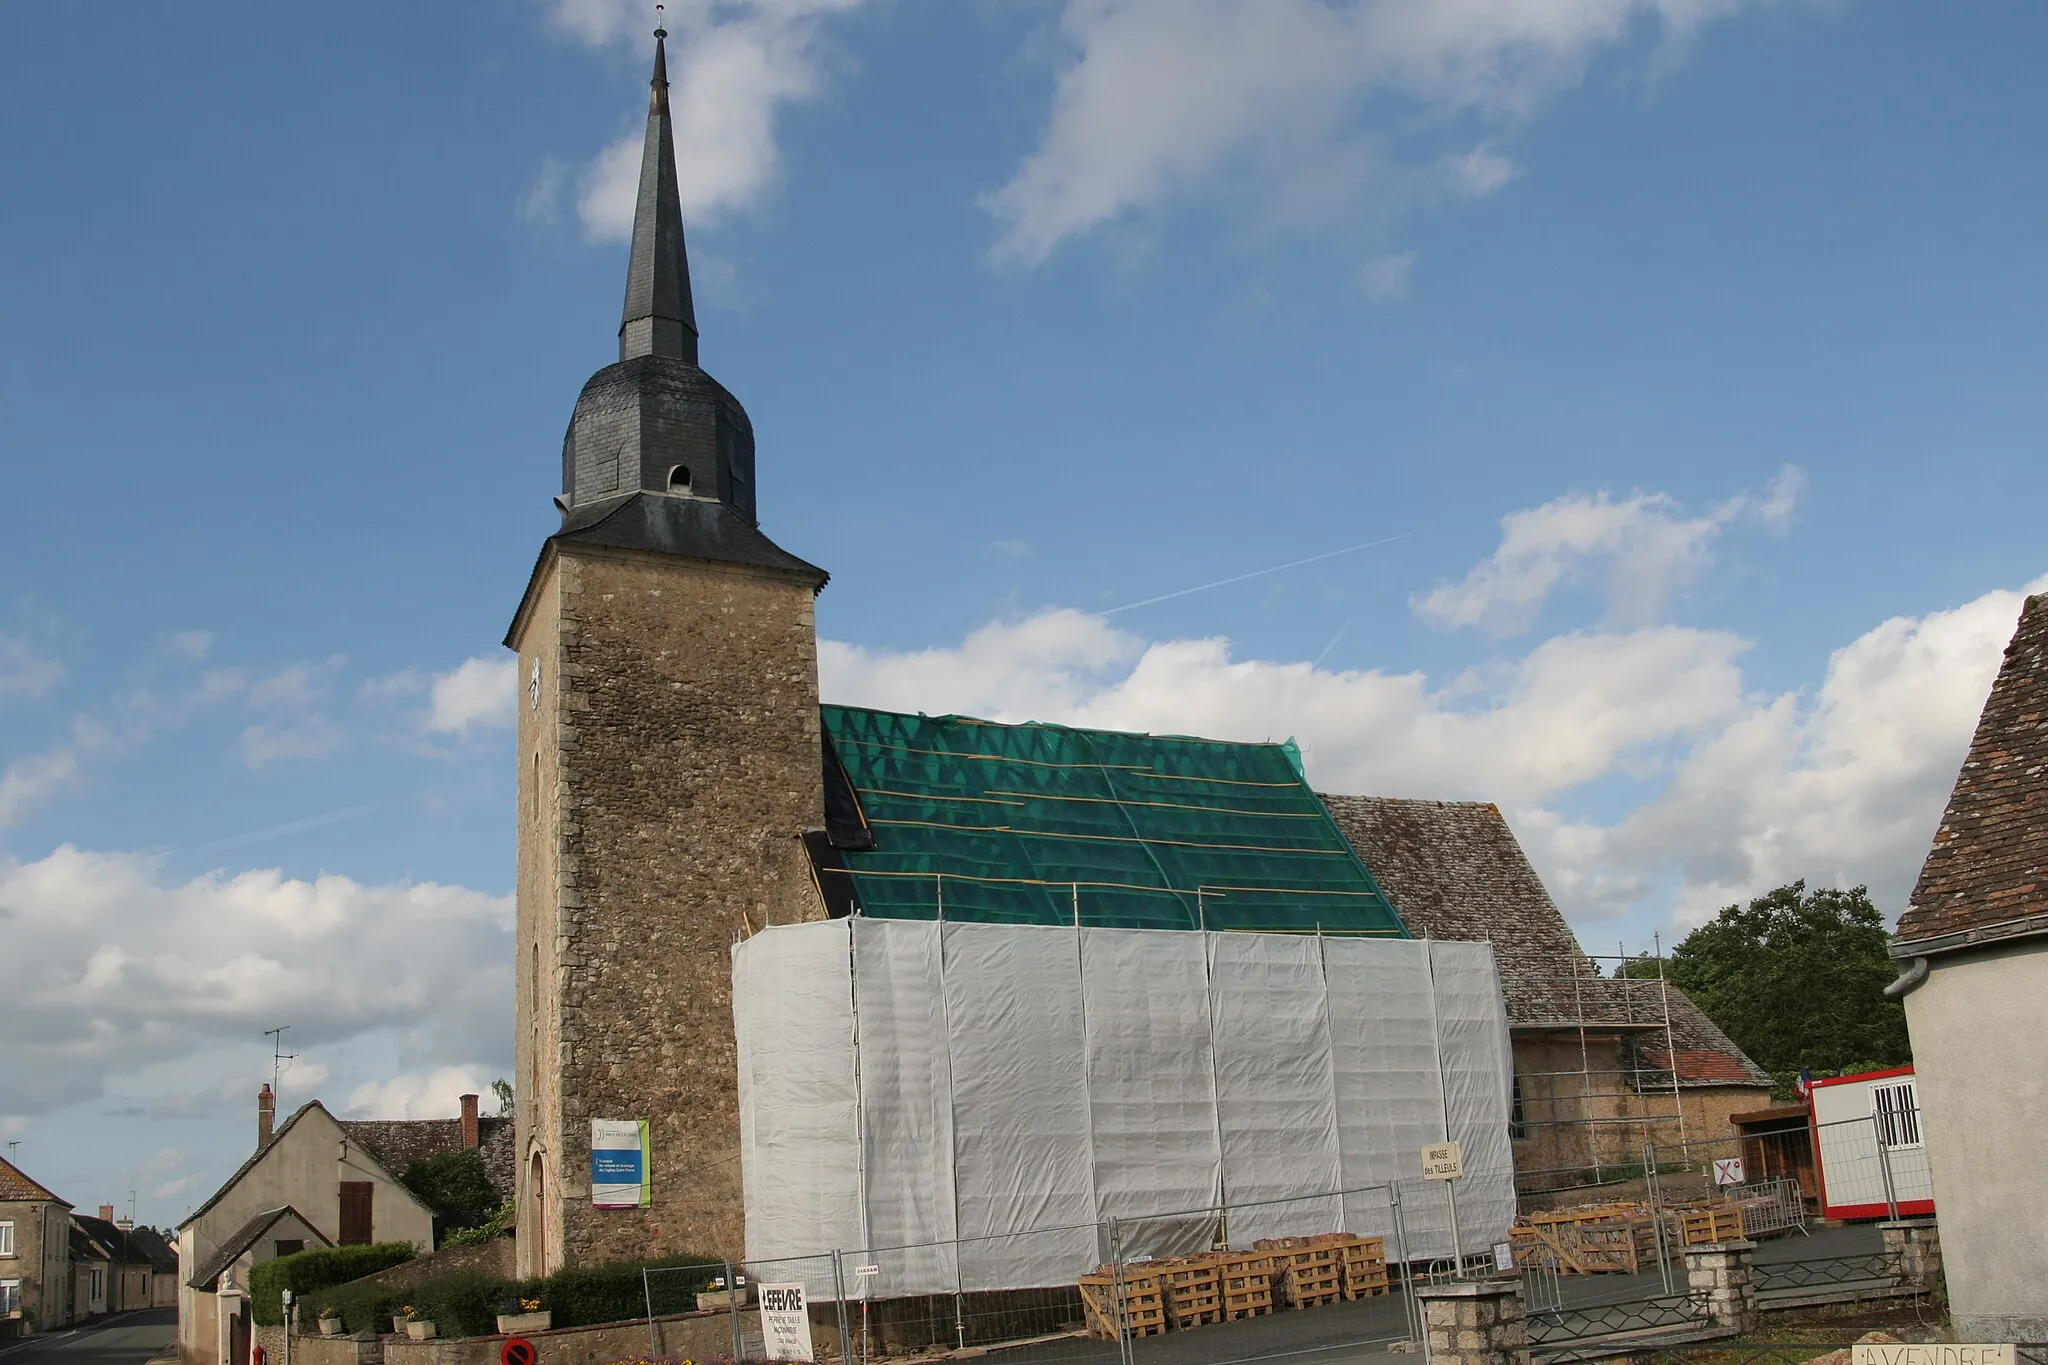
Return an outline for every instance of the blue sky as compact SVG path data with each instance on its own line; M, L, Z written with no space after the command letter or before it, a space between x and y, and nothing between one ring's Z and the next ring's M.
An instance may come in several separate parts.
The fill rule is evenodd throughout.
M759 431L762 520L781 544L834 573L819 609L828 700L1301 742L1324 789L1498 800L1588 943L1639 945L1786 879L1868 884L1889 913L1902 905L2025 588L2043 576L2043 101L2031 64L2048 19L2028 5L1597 0L1422 6L1375 0L702 0L672 6L680 154L707 367L746 401ZM293 1025L284 1097L377 1116L452 1114L455 1094L509 1070L510 671L496 646L553 512L559 438L580 383L611 356L623 275L621 168L638 151L649 16L614 0L6 13L0 24L0 455L11 513L0 556L0 1125L24 1166L82 1206L135 1197L144 1219L175 1222L245 1153L269 1026ZM1385 544L1120 611L1182 590L1378 540Z

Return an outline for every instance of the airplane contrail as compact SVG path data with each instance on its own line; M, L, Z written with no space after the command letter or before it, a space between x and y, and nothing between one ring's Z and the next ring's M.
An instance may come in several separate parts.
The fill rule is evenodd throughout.
M1396 535L1339 549L1283 564L1260 569L1213 582L1172 592L1111 608L1097 614L1105 616L1127 611L1204 591L1295 568L1395 542L1409 537L1413 533L1402 533Z

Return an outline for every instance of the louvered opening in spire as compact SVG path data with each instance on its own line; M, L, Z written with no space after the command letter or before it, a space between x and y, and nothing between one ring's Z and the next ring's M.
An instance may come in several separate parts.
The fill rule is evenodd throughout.
M669 105L665 50L666 29L658 28L647 125L632 238L632 250L619 341L620 360L652 355L677 358L694 364L698 361L698 339L683 230Z

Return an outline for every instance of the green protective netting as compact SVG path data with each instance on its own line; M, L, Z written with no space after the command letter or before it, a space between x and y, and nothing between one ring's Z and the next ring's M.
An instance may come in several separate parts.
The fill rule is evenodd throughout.
M877 842L873 850L844 852L847 870L820 873L851 877L864 914L886 918L1115 927L1278 931L1407 937L1401 922L1301 775L1292 746L1086 730L1043 724L1004 725L956 716L931 717L827 705L822 710L824 728Z

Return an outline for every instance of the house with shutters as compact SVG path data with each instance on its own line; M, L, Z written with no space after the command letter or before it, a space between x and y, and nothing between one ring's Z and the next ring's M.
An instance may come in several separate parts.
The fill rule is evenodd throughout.
M0 1157L0 1339L59 1329L71 1322L71 1205L5 1159Z
M257 1147L227 1181L178 1227L178 1251L182 1280L178 1297L180 1355L190 1365L246 1361L249 1335L248 1274L255 1264L320 1245L404 1241L424 1252L433 1249L433 1215L350 1129L316 1100L302 1106L273 1131L274 1098L267 1084L258 1097Z

